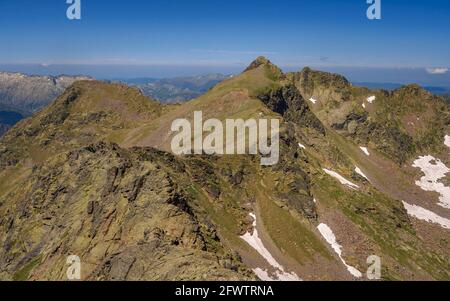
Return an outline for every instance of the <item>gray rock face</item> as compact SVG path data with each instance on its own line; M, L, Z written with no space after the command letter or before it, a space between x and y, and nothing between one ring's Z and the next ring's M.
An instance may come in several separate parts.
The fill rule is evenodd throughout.
M259 96L260 100L268 106L272 110L283 116L286 120L297 124L301 126L313 128L319 132L325 135L325 130L322 124L316 116L312 113L303 97L294 85L289 85L273 91L268 94Z

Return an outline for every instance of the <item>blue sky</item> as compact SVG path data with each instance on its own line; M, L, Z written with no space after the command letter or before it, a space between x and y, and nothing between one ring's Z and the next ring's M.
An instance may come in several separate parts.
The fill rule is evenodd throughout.
M240 68L259 55L265 55L278 65L293 68L298 66L412 68L450 67L450 0L382 0L382 20L371 21L366 18L367 0L226 0L109 0L82 0L82 21L69 21L66 17L66 0L0 0L0 64L16 64L141 65L186 66Z

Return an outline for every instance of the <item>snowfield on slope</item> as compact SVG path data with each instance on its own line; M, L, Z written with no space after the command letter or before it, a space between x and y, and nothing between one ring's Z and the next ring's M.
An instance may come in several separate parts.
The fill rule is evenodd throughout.
M323 169L325 173L326 173L339 181L340 183L353 189L358 189L359 187L359 186L353 183L346 179L342 176L336 172L327 169Z
M346 267L350 274L357 278L361 278L362 277L362 273L360 271L346 263L342 256L342 247L341 245L337 243L336 237L333 232L329 226L323 223L318 226L319 233L320 232L323 237L330 245L339 257L340 259Z
M403 201L403 204L409 215L414 217L420 220L426 221L431 223L435 223L446 229L450 229L450 220L442 217L438 215L433 212L419 206L413 205L411 205Z
M313 98L308 99L314 104L318 103L317 102L317 100Z
M271 277L267 271L260 268L257 268L253 270L258 277L262 280L267 281L302 281L294 272L290 273L286 272L283 266L276 261L276 260L264 245L258 234L257 228L257 222L255 214L251 213L250 215L253 220L253 234L248 232L240 237L245 241L263 257L276 271L275 273L275 277Z
M446 176L450 171L450 170L444 163L430 155L420 157L416 160L412 166L416 168L420 168L425 175L418 181L416 181L416 185L419 186L422 190L436 192L440 194L439 202L438 205L445 208L450 209L450 187L445 186L444 184L438 181Z
M302 145L304 144L298 143L299 147L306 150L306 146Z
M376 99L376 96L371 96L367 98L367 103L368 101L371 105Z
M356 167L355 170L356 173L363 177L367 180L370 181L368 178L362 171L359 167Z
M448 135L445 136L444 144L448 147L450 147L450 136Z
M260 280L265 281L276 281L276 279L273 279L269 274L267 270L264 270L260 268L255 268L257 269L253 269L254 273L257 275Z
M370 153L367 147L360 147L361 150L368 156L370 156Z

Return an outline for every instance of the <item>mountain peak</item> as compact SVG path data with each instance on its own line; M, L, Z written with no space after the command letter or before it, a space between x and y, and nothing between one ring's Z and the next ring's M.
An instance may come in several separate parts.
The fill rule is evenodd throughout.
M272 66L276 67L272 62L265 57L264 56L260 56L254 60L245 70L244 72L250 71L251 70L256 69L263 65Z

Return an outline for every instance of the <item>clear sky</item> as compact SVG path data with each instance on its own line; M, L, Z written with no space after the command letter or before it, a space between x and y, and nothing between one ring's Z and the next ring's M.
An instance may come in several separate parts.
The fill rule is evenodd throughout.
M72 22L66 18L66 0L0 0L0 64L57 64L112 65L233 66L246 65L258 55L265 55L278 65L292 67L308 65L317 66L409 68L414 67L423 68L450 67L450 0L382 0L382 20L369 21L366 16L367 5L366 0L152 0L82 0L82 20Z

